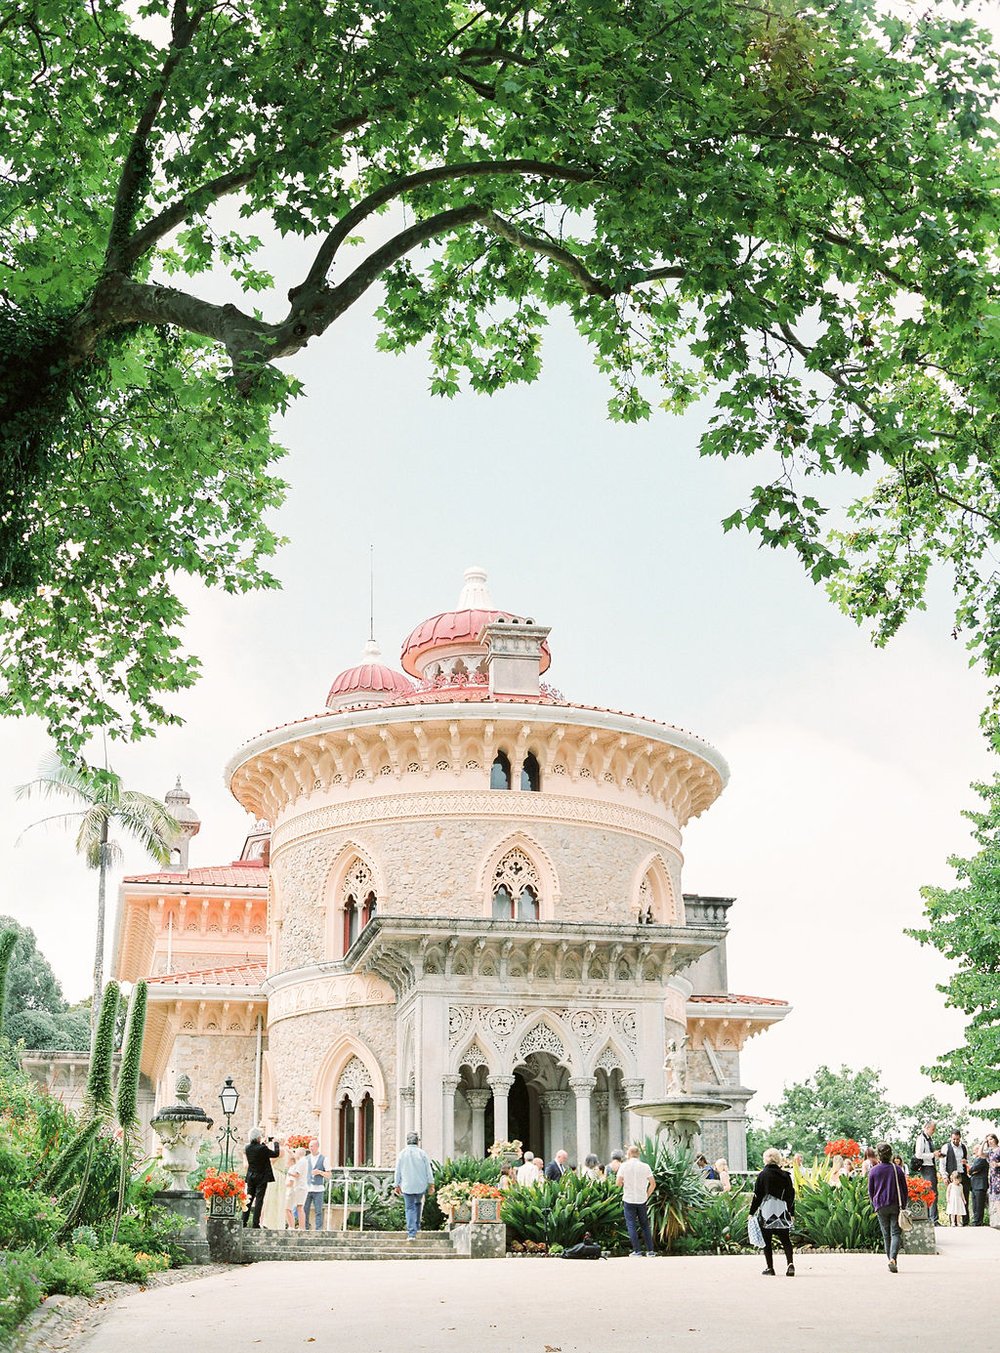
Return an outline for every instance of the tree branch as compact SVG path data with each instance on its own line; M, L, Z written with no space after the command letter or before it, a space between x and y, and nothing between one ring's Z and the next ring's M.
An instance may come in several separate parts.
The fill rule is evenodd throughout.
M129 232L136 212L139 195L149 167L149 138L161 110L173 73L188 49L200 23L208 12L208 6L201 6L190 16L188 12L187 0L175 0L171 18L171 41L157 79L147 98L127 151L119 180L103 269L104 274L124 270L128 266L125 256Z
M412 190L437 182L486 176L525 175L553 180L586 183L598 178L594 170L574 168L551 162L523 159L506 161L472 161L465 164L440 166L397 177L370 194L349 211L326 237L302 286L315 286L324 280L338 250L348 236L367 218L388 202Z

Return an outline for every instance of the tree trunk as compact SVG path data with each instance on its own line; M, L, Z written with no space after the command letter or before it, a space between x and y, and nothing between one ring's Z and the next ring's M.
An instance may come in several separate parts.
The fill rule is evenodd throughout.
M103 977L105 933L106 887L108 831L108 819L105 815L101 831L96 941L93 976L94 986L91 1014L91 1027L92 1041L96 1029L98 1014L103 992Z

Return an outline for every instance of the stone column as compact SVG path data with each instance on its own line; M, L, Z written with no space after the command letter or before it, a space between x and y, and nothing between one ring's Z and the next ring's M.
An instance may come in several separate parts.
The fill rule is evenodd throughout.
M449 1074L441 1078L443 1096L443 1146L442 1159L449 1159L454 1157L454 1141L455 1123L454 1106L455 1094L461 1079L459 1075Z
M644 1092L644 1080L622 1080L622 1100L623 1108L629 1103L642 1101ZM642 1120L640 1116L630 1112L625 1113L625 1144L640 1142L643 1135Z
M569 1092L560 1090L545 1091L541 1096L543 1107L548 1112L547 1153L553 1159L557 1150L565 1148L565 1135L564 1110L569 1097Z
M465 1097L472 1110L472 1156L482 1159L486 1155L484 1110L491 1097L490 1088L471 1088L465 1090Z
M415 1088L412 1084L400 1088L400 1098L402 1109L402 1138L404 1143L406 1135L414 1130L414 1116Z
M514 1075L493 1075L488 1078L488 1083L493 1092L494 1110L494 1141L504 1141L508 1139L509 1128L508 1121L508 1099L510 1090L514 1083Z
M586 1156L591 1153L591 1097L596 1084L596 1077L571 1078L569 1084L576 1098L576 1158L578 1166L582 1166Z
M608 1091L601 1091L593 1093L590 1100L594 1106L598 1126L597 1131L598 1135L596 1148L602 1163L606 1163L610 1156L611 1151L617 1148L618 1142L611 1142L611 1128L608 1113L610 1096Z

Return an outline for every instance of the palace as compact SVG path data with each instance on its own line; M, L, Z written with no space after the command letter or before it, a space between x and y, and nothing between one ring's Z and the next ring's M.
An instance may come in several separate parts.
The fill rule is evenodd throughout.
M260 1120L279 1134L314 1132L339 1163L390 1164L407 1131L416 1127L432 1157L484 1152L492 1141L516 1137L546 1159L562 1146L576 1162L656 1129L627 1106L665 1094L667 1054L684 1048L686 1088L730 1106L704 1125L703 1150L745 1166L745 1106L752 1092L740 1082L740 1050L747 1039L787 1015L784 1001L728 993L725 946L731 898L695 896L682 891L682 832L688 820L709 808L727 783L727 764L709 743L667 724L571 701L541 680L552 662L546 627L494 607L481 569L468 569L457 608L419 623L402 645L401 671L382 664L371 642L361 663L335 677L322 712L261 734L239 749L225 771L231 792L256 820L238 860L210 868L189 864L189 848L201 825L179 780L166 802L182 825L170 871L127 877L121 888L113 970L121 981L148 978L150 1001L142 1070L160 1105L171 1101L177 1075L192 1076L192 1101L212 1109L227 1074L240 1089L239 1132Z

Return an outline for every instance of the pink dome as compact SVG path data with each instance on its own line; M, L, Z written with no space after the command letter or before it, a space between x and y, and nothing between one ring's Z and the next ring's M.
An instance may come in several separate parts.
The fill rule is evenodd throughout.
M405 671L414 676L420 676L419 662L423 655L435 649L467 642L475 645L479 634L484 626L495 621L517 619L511 612L477 609L465 609L440 614L424 621L414 629L404 642L401 655L401 664ZM546 671L551 662L551 655L547 644L543 642L540 672Z
M387 701L412 694L414 689L412 682L402 673L379 662L369 660L342 672L335 678L328 694L326 703L328 708L334 700L339 704L349 703L345 698L354 695L384 697ZM369 640L364 656L370 659L378 655L377 647Z

